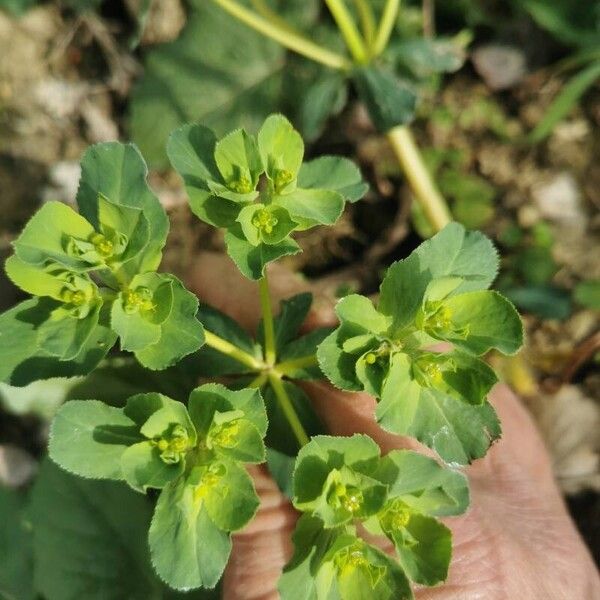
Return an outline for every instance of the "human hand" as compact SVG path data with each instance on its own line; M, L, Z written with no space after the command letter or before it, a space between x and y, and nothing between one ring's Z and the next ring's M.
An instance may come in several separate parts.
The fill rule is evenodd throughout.
M466 469L470 481L472 505L464 516L444 519L453 534L453 556L447 583L434 588L416 590L417 600L600 600L600 579L589 553L572 523L553 478L549 456L530 416L507 386L499 385L490 396L503 425L503 438L494 444L486 456ZM277 581L292 552L291 535L298 515L263 467L252 472L261 501L261 507L256 517L246 529L235 535L232 556L224 577L224 600L269 600L277 598ZM413 440L385 433L375 422L373 414L375 402L368 394L341 392L322 382L304 384L317 412L333 435L369 434L385 453L395 448L413 448L430 455L428 450ZM252 332L260 314L256 285L238 274L226 257L206 253L197 261L189 283L204 301L218 307ZM307 289L306 284L279 267L270 271L273 301ZM305 326L335 325L335 318L331 306L319 296Z

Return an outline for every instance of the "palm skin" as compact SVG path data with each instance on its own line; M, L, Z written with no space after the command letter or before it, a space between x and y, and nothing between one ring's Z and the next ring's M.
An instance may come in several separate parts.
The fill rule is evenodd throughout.
M600 600L600 579L591 557L573 525L552 475L550 459L532 419L516 397L506 386L498 385L489 398L499 414L503 427L503 438L493 446L485 457L465 469L470 481L472 504L466 515L445 519L453 534L453 556L448 579L443 586L416 589L417 600ZM224 600L274 600L279 597L276 588L277 580L292 551L291 536L298 515L263 467L252 471L262 504L255 519L241 532L235 535L232 556L224 577ZM431 454L415 441L386 433L373 421L374 400L366 394L341 392L322 382L304 384L316 410L332 435L368 434L380 445L384 453L396 448L412 448ZM240 276L226 257L206 253L198 259L189 283L202 299L229 314L250 331L254 329L260 312L256 285ZM308 289L305 284L280 267L270 270L273 301ZM305 327L336 324L331 305L318 297Z

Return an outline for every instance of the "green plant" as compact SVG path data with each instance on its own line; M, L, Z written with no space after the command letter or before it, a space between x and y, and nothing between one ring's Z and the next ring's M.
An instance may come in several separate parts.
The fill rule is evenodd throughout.
M329 115L340 111L347 101L349 86L353 87L365 105L376 128L387 137L411 187L434 231L438 231L450 221L449 210L426 168L408 125L414 118L420 90L437 74L457 70L464 61L465 37L429 39L412 31L404 37L401 32L400 1L384 2L325 0L336 27L317 18L321 1L285 2L222 0L197 3L192 1L193 11L188 26L178 41L149 55L147 74L134 93L132 104L132 133L160 162L155 132L155 114L167 108L172 121L198 114L217 128L227 124L231 114L252 121L263 114L264 106L286 110L307 136L317 136ZM213 92L209 97L189 96L189 85L201 88L208 86ZM228 59L215 74L216 47ZM239 40L243 42L249 58L239 61ZM297 56L286 57L278 45L293 51ZM225 115L220 108L225 102L228 107ZM219 76L224 70L228 78ZM194 64L193 74L187 71Z
M245 277L258 281L263 317L255 339L217 309L201 306L174 276L157 272L168 227L165 213L146 184L144 163L133 147L114 143L94 146L84 155L78 198L80 214L57 202L44 205L18 238L6 268L11 279L35 297L0 316L2 380L20 385L32 380L89 373L98 366L116 340L146 369L165 369L189 355L179 366L192 383L170 379L169 370L153 377L159 390L121 395L90 379L90 388L111 400L70 400L59 409L50 428L49 456L63 471L45 465L32 507L40 572L36 577L37 590L50 600L69 597L83 587L81 555L89 551L91 530L104 549L111 540L147 528L151 562L160 579L178 591L216 586L230 557L231 535L251 521L260 503L246 465L265 462L302 515L294 534L295 554L279 582L282 598L412 598L410 582L432 586L445 580L451 555L451 531L436 518L464 513L469 501L467 480L456 468L484 455L500 434L500 424L486 397L497 378L480 356L491 349L514 354L522 342L522 326L514 307L498 293L487 290L497 272L497 254L488 239L453 223L387 271L377 308L365 297L351 294L337 304L340 327L298 334L312 303L310 293L286 299L274 317L265 266L280 257L301 251L292 234L319 225L333 225L346 203L360 199L367 189L357 168L347 159L327 155L305 163L303 140L282 115L271 115L255 136L240 128L220 139L202 125L187 125L172 133L167 154L185 182L192 211L202 220L225 230L228 253ZM378 399L377 417L383 428L419 439L436 451L442 462L409 451L393 451L384 456L368 436L328 437L298 382L325 376L342 389L368 391ZM145 549L121 544L118 551L106 552L94 569L101 579L98 590L110 598L110 584L126 586L128 597L165 597L144 566ZM124 487L108 483L101 488L107 500L90 513L79 505L93 497L93 483L66 476L65 471L84 479L124 482L139 495L124 493ZM73 536L63 578L51 567L56 554L47 550ZM362 529L393 542L397 558L386 555L363 538ZM45 521L45 500L65 505L71 513ZM140 579L134 583L112 565L125 563ZM133 386L139 369L126 362L123 367ZM200 375L229 382L195 385ZM98 514L108 522L109 532L98 533ZM443 353L434 346L442 340L455 348Z
M539 26L551 33L558 41L574 49L572 54L559 63L555 73L559 74L580 69L565 85L547 109L545 115L527 137L530 142L537 143L546 138L560 121L565 118L586 92L600 80L600 4L596 1L588 3L573 3L566 0L517 0L516 4L529 13Z

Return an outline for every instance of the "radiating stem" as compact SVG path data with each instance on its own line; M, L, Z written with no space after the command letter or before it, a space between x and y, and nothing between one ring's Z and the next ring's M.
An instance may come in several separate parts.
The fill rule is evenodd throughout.
M271 8L265 0L251 0L252 5L259 14L279 28L297 35L297 31Z
M389 131L386 135L411 187L429 222L436 231L443 229L451 220L451 214L444 199L438 190L429 173L410 130L407 126L397 126Z
M294 433L301 447L305 445L309 442L309 438L300 420L280 378L275 372L269 372L269 380L282 410Z
M268 380L268 376L266 372L261 372L256 378L251 381L248 385L249 388L261 388Z
M316 355L309 356L292 359L278 363L276 366L276 370L283 375L289 375L294 371L298 369L313 367L318 365L318 361Z
M325 0L325 1L336 23L355 62L361 64L367 63L368 58L364 42L354 21L343 0Z
M360 19L363 35L367 48L367 54L371 54L373 44L375 39L376 27L375 19L373 13L369 0L353 0Z
M387 0L378 29L373 49L373 54L376 56L382 53L386 48L393 30L398 14L400 6L400 0Z
M259 371L265 368L266 365L248 353L242 350L233 344L226 340L207 330L205 330L205 341L207 345L222 353L255 370Z
M265 344L265 358L268 366L275 366L276 357L275 334L272 308L266 271L264 277L259 280L260 299L263 321Z
M334 69L347 70L352 69L352 62L343 56L319 46L303 36L281 28L274 23L239 4L234 0L212 0L218 5L240 21L271 39L307 58Z

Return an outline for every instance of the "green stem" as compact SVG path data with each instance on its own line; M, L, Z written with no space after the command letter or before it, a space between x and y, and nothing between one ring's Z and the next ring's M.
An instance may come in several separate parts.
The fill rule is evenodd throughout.
M292 429L301 447L305 445L309 442L309 438L299 418L280 378L277 374L272 371L269 374L269 380L282 410Z
M253 388L260 388L267 382L268 378L268 376L266 372L262 372L254 379L248 384L248 387Z
M361 27L367 48L368 54L370 55L372 51L375 38L376 28L376 24L371 6L368 0L353 0L360 19Z
M275 363L276 359L276 353L275 336L273 316L267 276L265 271L265 275L259 281L260 300L262 313L265 341L265 358L268 366L272 367Z
M386 135L410 185L417 200L420 204L428 220L436 232L444 228L452 219L448 206L435 184L424 163L423 159L410 130L407 126L397 126L389 131Z
M400 0L387 0L379 26L373 47L373 52L374 56L380 55L386 48L396 22L400 6Z
M316 366L318 365L318 361L316 355L307 356L299 358L291 359L287 361L284 361L276 365L275 370L282 375L289 375L298 369L306 368Z
M218 5L238 20L269 38L307 58L334 69L347 70L352 69L352 63L345 57L322 47L302 36L281 28L250 10L240 5L234 0L212 0Z
M297 31L273 10L270 7L265 0L251 0L252 5L258 13L262 15L266 19L281 29L292 33L296 35Z
M222 353L255 370L259 371L264 369L266 365L248 353L242 350L233 344L211 332L205 329L205 341L207 345Z
M346 45L350 51L356 63L363 64L368 61L367 52L363 40L354 21L343 0L325 0L326 3L345 41Z

